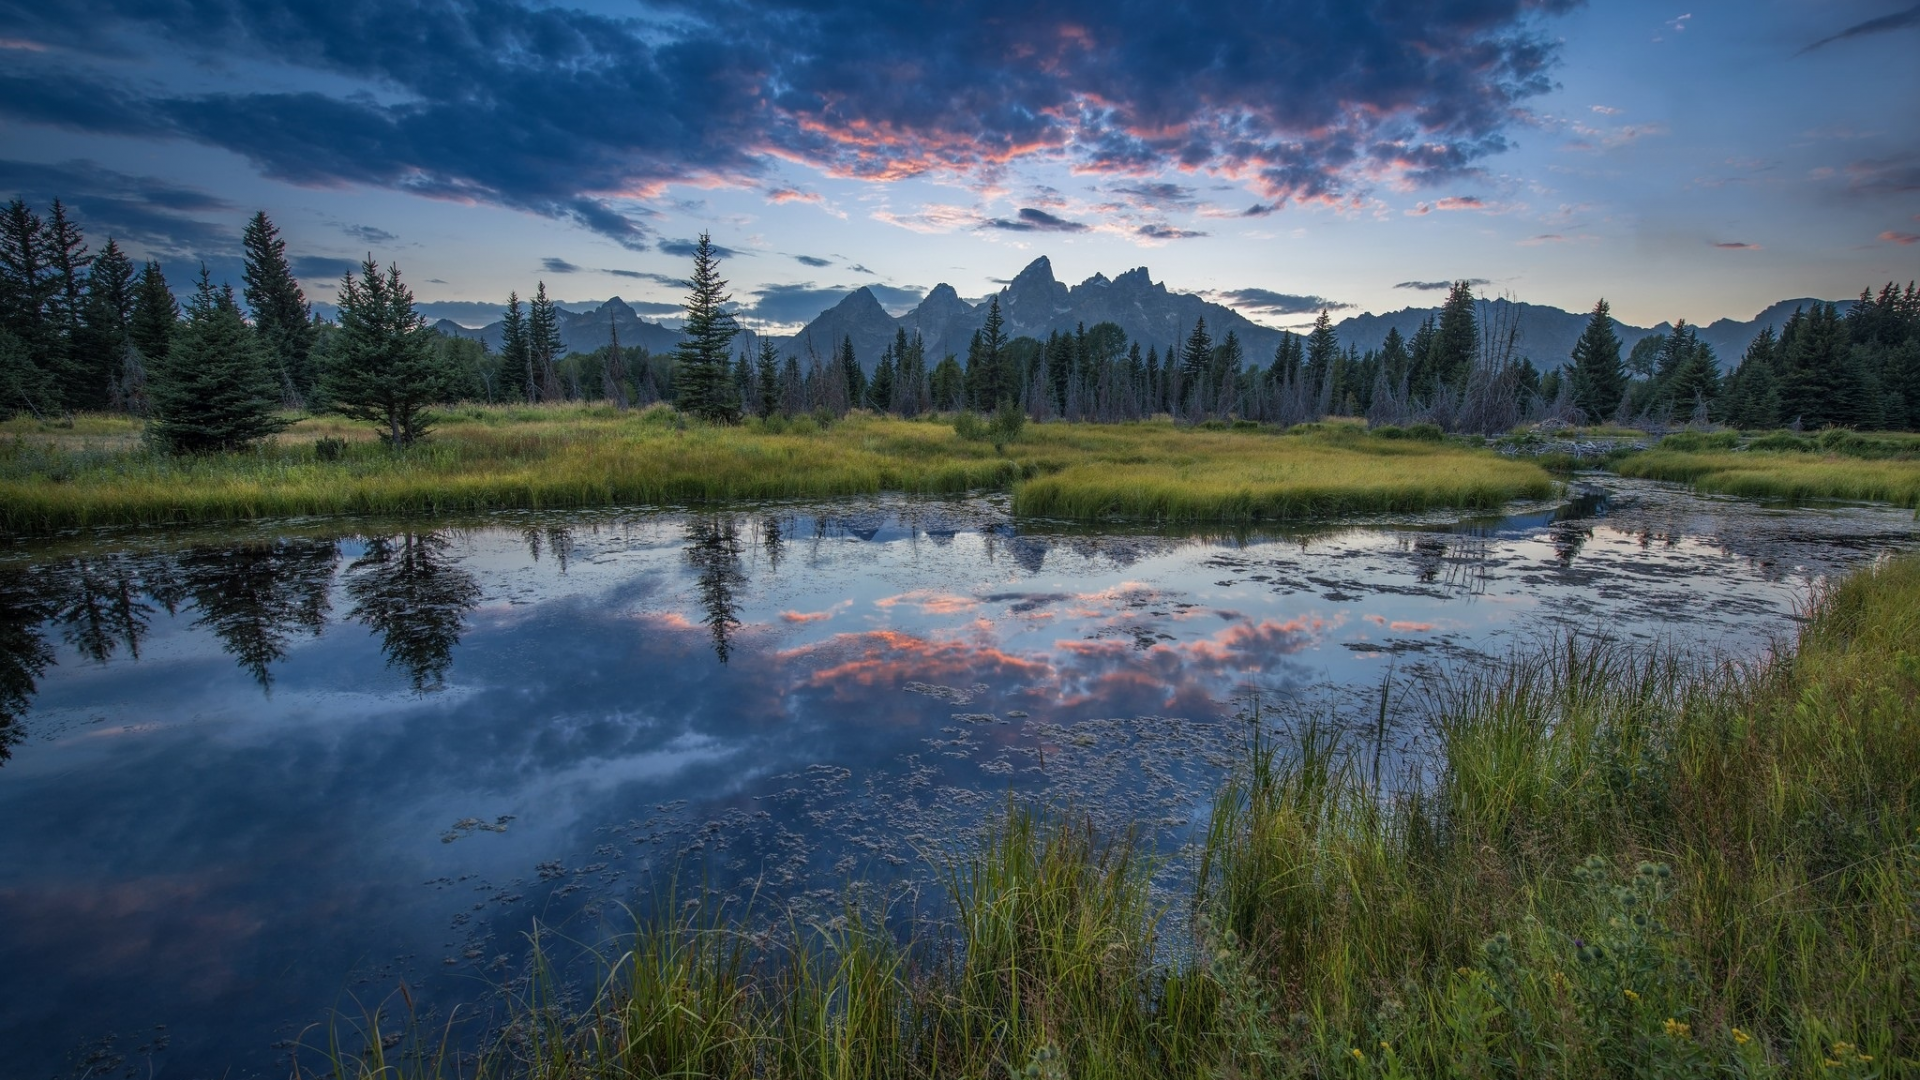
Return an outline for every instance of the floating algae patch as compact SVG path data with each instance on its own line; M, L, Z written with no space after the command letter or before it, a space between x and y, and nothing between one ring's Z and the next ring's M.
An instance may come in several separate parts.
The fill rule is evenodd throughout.
M167 1026L166 1067L184 1075L284 1073L285 1047L331 1008L378 1000L404 981L423 1013L443 1018L523 970L535 928L589 945L658 905L711 897L763 925L830 923L856 902L901 923L940 917L947 865L1010 800L1080 809L1111 833L1137 828L1162 857L1161 887L1172 888L1217 782L1243 748L1255 704L1270 727L1314 723L1340 731L1369 768L1421 758L1420 693L1462 667L1567 632L1687 643L1752 656L1788 631L1815 580L1917 540L1910 512L1871 507L1783 510L1649 482L1599 479L1600 495L1460 520L1428 515L1298 530L1109 529L1016 523L1004 498L770 504L728 513L505 513L464 518L334 521L67 536L0 550L0 654L12 688L0 705L0 1040L21 1073L51 1075L107 1034ZM1393 712L1384 728L1374 719L1383 685Z

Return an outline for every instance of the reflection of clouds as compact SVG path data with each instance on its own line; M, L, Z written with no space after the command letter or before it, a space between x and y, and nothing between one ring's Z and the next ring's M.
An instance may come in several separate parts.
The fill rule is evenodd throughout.
M980 600L932 589L920 589L875 600L874 605L884 610L903 605L910 606L927 615L953 615L969 613L979 606Z
M992 680L1002 683L1044 681L1054 677L1053 665L1044 660L1018 656L991 645L954 639L933 639L895 630L879 630L835 635L825 640L785 650L777 654L781 661L801 663L825 661L824 665L809 672L800 682L805 687L830 691L837 699L857 698L863 690L903 688L909 681L963 685Z
M1429 622L1421 622L1402 620L1396 620L1387 624L1390 630L1401 632L1429 632L1435 629L1436 624Z
M780 619L791 624L804 624L829 620L842 611L852 607L853 600L844 600L820 611L806 612L795 610L790 610L780 613Z

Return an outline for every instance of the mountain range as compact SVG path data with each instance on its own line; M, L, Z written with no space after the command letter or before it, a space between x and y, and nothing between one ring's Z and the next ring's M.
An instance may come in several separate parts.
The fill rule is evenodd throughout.
M1152 281L1147 267L1131 269L1111 279L1097 273L1071 288L1055 278L1049 258L1034 260L998 293L1006 336L1045 336L1107 321L1117 323L1131 339L1163 350L1179 347L1202 317L1216 343L1230 330L1239 338L1249 363L1266 363L1285 332L1256 323L1235 310ZM860 363L870 372L899 330L922 336L930 365L949 353L964 358L971 335L984 324L989 302L970 303L942 282L909 311L894 317L868 287L856 288L789 338L773 338L782 355L831 357L842 341L850 338ZM1565 363L1589 318L1588 313L1502 299L1481 302L1481 319L1519 325L1519 352L1545 371ZM590 310L559 310L561 338L572 352L592 351L608 344L610 327L617 328L622 345L641 345L656 353L673 349L680 331L642 318L617 296ZM1721 319L1699 328L1699 338L1713 347L1723 366L1733 366L1762 327L1778 329L1794 311L1821 301L1803 297L1774 303L1750 320ZM1341 344L1366 350L1378 347L1392 328L1410 339L1423 321L1440 309L1408 307L1391 313L1353 315L1334 324ZM442 318L434 328L500 348L502 323L496 320L477 330ZM1645 328L1614 321L1624 352L1644 336L1670 333L1671 323ZM753 348L753 335L746 334L739 344Z

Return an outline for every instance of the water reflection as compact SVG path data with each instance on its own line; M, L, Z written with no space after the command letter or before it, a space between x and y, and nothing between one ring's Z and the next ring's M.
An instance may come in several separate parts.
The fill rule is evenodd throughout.
M122 654L137 662L158 614L192 613L191 627L209 632L261 690L272 691L278 666L298 641L318 637L330 625L341 541L333 539L283 538L143 553L93 553L0 573L0 762L25 735L21 720L30 709L41 680L58 659L48 634L52 631L82 659L102 667ZM466 616L482 598L479 583L452 553L448 533L409 531L367 538L365 551L346 568L343 589L354 605L347 616L377 634L389 665L405 673L416 692L440 687L462 635ZM571 548L564 528L545 533L547 548L562 562Z
M34 587L33 580L23 575L0 575L0 764L11 756L12 748L25 736L20 721L30 706L39 680L53 660L53 651L39 630L40 624L50 615L50 606Z
M689 565L695 570L703 623L709 628L715 653L722 664L728 663L731 648L730 639L733 631L742 626L736 592L747 583L741 564L742 549L738 522L734 514L697 515L687 522L686 557Z
M442 1009L518 972L534 919L591 940L597 912L617 925L677 880L834 917L851 882L884 891L924 884L928 853L958 850L1009 797L1081 806L1103 823L1187 836L1246 731L1233 720L1250 690L1358 734L1375 770L1388 773L1420 732L1406 683L1570 628L1756 649L1789 619L1811 577L1915 538L1907 513L1763 514L1642 485L1604 512L1539 507L1503 520L1402 519L1372 527L1219 535L1015 525L995 501L874 499L725 513L502 514L429 530L403 522L294 525L270 543L257 528L0 552L0 740L17 742L21 714L34 729L0 779L0 1040L26 1074L50 1075L82 1037L137 1022L176 1024L169 1075L265 1075L270 1045L363 991L407 984ZM1643 550L1641 529L1685 540Z
M272 689L272 666L286 658L291 642L302 636L317 635L325 628L331 608L331 589L338 556L335 540L283 539L224 547L191 549L173 561L156 563L144 577L148 593L171 611L189 601L199 614L194 624L212 630L224 647L263 689Z
M440 687L464 628L466 614L480 601L481 589L474 577L449 557L450 541L442 534L409 532L369 539L365 553L347 568L345 590L355 605L348 615L382 638L382 650L390 666L406 671L416 692ZM562 567L570 542L551 546Z

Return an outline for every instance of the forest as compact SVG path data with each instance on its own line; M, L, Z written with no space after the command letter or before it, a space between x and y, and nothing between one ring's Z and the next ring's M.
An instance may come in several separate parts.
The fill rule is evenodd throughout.
M599 402L626 409L661 402L707 420L842 415L856 409L897 416L1016 409L1029 420L1130 421L1163 414L1181 423L1233 419L1283 427L1331 416L1363 418L1371 425L1434 424L1445 431L1494 434L1546 419L1655 428L1710 423L1744 429L1920 430L1920 298L1913 283L1865 291L1846 311L1821 303L1795 313L1777 335L1766 329L1729 365L1685 321L1629 344L1617 339L1602 299L1571 357L1531 357L1516 328L1457 281L1442 308L1407 339L1394 330L1377 350L1343 346L1325 310L1309 334L1286 334L1271 358L1249 356L1232 330L1217 341L1201 320L1183 342L1133 342L1112 322L1055 331L1046 340L1005 334L996 299L963 356L929 357L921 341L902 332L872 365L846 341L830 355L796 355L737 327L713 246L703 237L692 267L682 345L671 353L618 344L570 354L560 339L557 309L541 281L524 307L517 293L507 298L502 348L428 328L398 270L368 261L339 284L337 321L316 317L291 269L283 238L263 212L246 225L244 283L239 293L202 272L183 306L154 260L138 267L111 237L96 251L58 199L42 214L15 198L0 216L0 420L19 413L46 420L88 411L145 417L155 443L183 452L236 447L284 428L289 411L332 412L375 423L387 443L401 447L427 434L431 408L458 402Z

